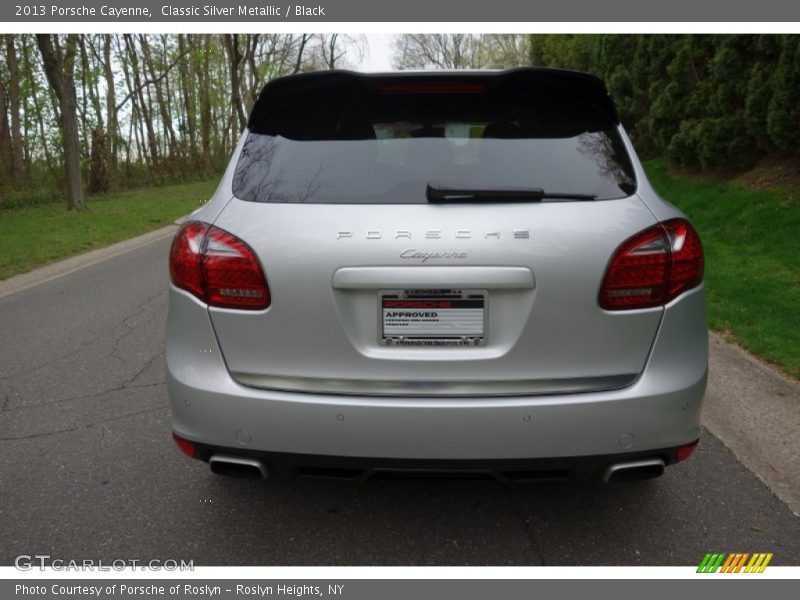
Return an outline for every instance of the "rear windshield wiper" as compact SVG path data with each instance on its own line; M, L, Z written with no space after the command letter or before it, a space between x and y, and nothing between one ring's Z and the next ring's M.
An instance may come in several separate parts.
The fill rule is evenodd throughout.
M545 191L543 188L506 186L500 187L460 187L443 183L438 181L429 181L426 190L426 197L429 203L458 203L481 202L532 202L546 200L560 200L589 201L596 200L597 195L589 194L554 192Z

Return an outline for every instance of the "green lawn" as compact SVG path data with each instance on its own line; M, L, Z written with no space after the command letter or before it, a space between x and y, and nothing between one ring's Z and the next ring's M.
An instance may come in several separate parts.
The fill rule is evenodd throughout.
M67 211L64 204L43 205L25 209L0 211L0 280L59 259L101 247L157 229L192 211L209 198L218 183L214 180L116 193L90 198L87 210L79 213Z
M721 332L740 345L776 365L793 377L800 378L800 188L750 190L735 182L715 181L671 174L663 161L649 161L645 165L650 181L663 197L677 206L689 216L699 231L705 247L709 318L711 328Z

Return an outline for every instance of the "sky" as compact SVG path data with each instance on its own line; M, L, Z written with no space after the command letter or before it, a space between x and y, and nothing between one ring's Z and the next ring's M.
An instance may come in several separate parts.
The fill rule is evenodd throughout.
M377 34L366 34L368 44L368 48L362 60L358 65L353 65L360 71L383 71L392 70L391 60L392 58L392 42L395 36L392 34L375 33Z

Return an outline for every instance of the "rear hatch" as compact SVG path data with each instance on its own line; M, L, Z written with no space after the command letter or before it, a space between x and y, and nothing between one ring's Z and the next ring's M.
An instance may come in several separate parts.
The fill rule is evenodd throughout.
M254 108L233 180L234 197L214 224L248 243L261 262L271 293L271 304L264 312L210 308L210 313L227 366L237 380L247 385L297 391L378 395L506 395L573 392L615 388L630 384L643 369L662 314L661 308L609 313L598 306L598 291L610 258L624 240L655 222L635 193L636 180L615 113L602 84L594 77L564 72L528 69L501 73L433 75L325 73L286 78L267 85Z

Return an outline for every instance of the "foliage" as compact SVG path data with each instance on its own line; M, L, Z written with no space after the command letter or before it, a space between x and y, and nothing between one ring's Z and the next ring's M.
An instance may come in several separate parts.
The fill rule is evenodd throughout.
M592 72L605 79L626 126L644 154L664 156L677 165L692 168L741 170L752 166L764 155L799 155L797 140L800 133L800 37L793 35L535 35L530 38L530 59L533 64L579 69Z
M705 248L709 320L711 328L722 332L742 346L779 365L790 375L800 379L800 244L796 235L800 229L800 187L753 191L735 182L671 174L664 160L654 160L644 163L649 179L661 195L684 211L697 227Z
M120 192L96 197L85 212L66 211L64 204L47 204L19 210L5 210L0 213L0 280L62 258L111 244L171 223L178 217L188 214L209 198L218 182L214 179L187 184L140 189L132 192Z
M74 82L75 105L70 111L77 118L80 183L90 194L207 176L222 170L239 138L245 115L265 83L278 76L309 70L346 67L363 52L364 38L332 34L236 34L214 35L160 34L73 34L45 36L54 49L52 56L59 61L58 75ZM26 197L37 202L54 191L63 198L63 191L72 179L65 176L65 149L60 101L46 74L44 56L36 36L4 34L0 42L0 207L27 204Z

